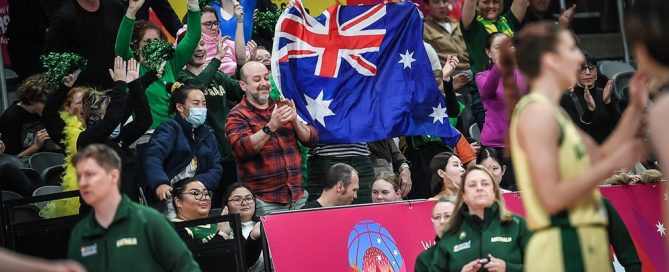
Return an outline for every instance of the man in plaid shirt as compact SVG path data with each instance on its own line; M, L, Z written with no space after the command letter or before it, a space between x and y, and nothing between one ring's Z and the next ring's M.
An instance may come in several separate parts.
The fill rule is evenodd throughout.
M277 210L288 210L301 208L306 202L307 196L301 185L302 179L301 165L302 161L298 148L297 141L309 146L315 145L318 141L318 132L311 126L298 121L294 103L290 101L269 101L270 86L268 69L260 62L247 62L240 71L240 87L246 93L241 102L230 111L225 129L227 138L232 146L232 150L237 162L238 179L250 188L256 195L256 215L261 216Z

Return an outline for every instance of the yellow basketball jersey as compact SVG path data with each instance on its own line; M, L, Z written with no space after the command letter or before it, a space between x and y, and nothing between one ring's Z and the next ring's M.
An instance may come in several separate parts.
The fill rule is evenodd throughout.
M511 152L516 179L520 191L529 230L539 230L554 226L569 226L576 227L586 225L607 225L608 219L598 190L594 189L575 203L565 211L552 216L542 207L535 188L536 184L531 178L527 155L531 150L523 150L519 144L517 131L519 114L528 105L532 103L539 103L552 109L559 126L560 135L557 143L558 147L559 181L568 182L589 169L591 165L586 146L581 137L578 130L566 113L558 106L553 104L543 95L532 92L520 100L513 113L510 125L510 136Z

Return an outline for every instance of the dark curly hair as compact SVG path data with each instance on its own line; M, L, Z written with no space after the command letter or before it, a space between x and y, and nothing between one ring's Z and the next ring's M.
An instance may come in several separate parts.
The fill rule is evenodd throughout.
M30 105L36 103L46 103L49 93L50 93L47 88L43 79L43 74L37 74L29 77L22 81L17 90L17 100L26 105Z

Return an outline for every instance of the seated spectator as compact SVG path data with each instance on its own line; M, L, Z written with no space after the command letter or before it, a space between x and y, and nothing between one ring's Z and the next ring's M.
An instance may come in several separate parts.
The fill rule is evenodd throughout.
M109 146L98 144L92 144L81 150L72 158L72 164L75 165L82 199L93 208L74 228L70 234L67 257L79 262L89 271L101 270L106 271L116 270L123 271L196 271L200 270L191 253L179 237L171 224L160 214L153 209L133 202L119 192L121 169L121 159Z
M359 188L359 180L357 172L353 167L343 163L337 163L330 168L325 179L323 191L318 199L309 202L301 208L304 209L339 206L352 204L357 197L357 193Z
M432 175L431 184L432 192L434 196L429 199L433 200L437 200L445 196L452 196L457 195L459 189L462 185L462 177L465 172L462 162L458 156L450 152L442 152L433 157L430 163L430 167L432 170Z
M178 81L193 85L197 85L205 87L204 93L208 106L206 124L212 128L218 144L218 149L221 155L222 177L218 188L214 193L213 205L216 207L221 204L221 198L224 194L224 190L231 184L237 181L237 175L236 166L229 141L225 136L225 126L227 122L227 117L231 109L236 103L242 99L243 93L239 85L239 81L232 78L228 75L218 70L219 65L227 52L223 47L225 46L222 42L217 45L217 49L210 63L205 65L205 58L208 54L205 47L204 35L193 54L191 61L186 65L186 69L181 71L178 76ZM209 13L206 12L203 15L205 19Z
M436 235L435 240L435 245L441 239L444 230L452 217L454 208L456 203L456 197L452 196L443 197L436 201L432 211L431 220ZM436 246L432 245L417 256L416 265L414 271L417 272L425 272L429 271Z
M381 172L375 176L375 180L372 184L372 194L371 198L373 203L393 202L394 201L402 200L402 191L399 184L399 178L391 172Z
M616 106L616 102L613 97L613 80L609 80L604 87L597 83L598 73L594 60L589 54L585 53L586 59L579 72L576 85L573 90L564 94L561 99L560 103L561 107L565 109L575 124L594 139L598 144L602 144L607 137L612 133L621 117L621 112Z
M509 121L511 110L506 107L505 100L504 85L502 81L502 72L499 68L499 64L502 46L509 38L506 34L499 32L494 32L489 35L487 40L485 53L489 58L491 64L483 71L476 75L476 81L481 99L482 99L486 110L485 121L480 137L482 147L495 148L497 153L503 154L505 146L505 139L508 133ZM515 183L512 164L510 160L504 159L504 164L509 166L509 172L502 181L501 186L504 189L515 190ZM519 88L521 95L527 93L528 86L522 73L516 68L511 76ZM513 53L513 49L509 50Z
M259 218L255 216L256 211L255 204L255 196L249 189L241 183L237 182L229 186L224 197L225 201L223 206L225 207L223 213L227 212L232 214L236 213L240 215L242 227L242 233L245 244L246 261L250 271L255 272L264 271L264 261L262 253L262 243ZM231 235L231 231L228 223L227 228L224 222L223 232L227 233Z
M524 251L530 236L524 219L507 211L501 195L501 190L490 174L482 166L475 166L467 171L464 176L463 186L459 188L457 195L457 201L451 218L441 238L435 247L430 271L478 271L482 269L486 271L522 271ZM476 235L476 233L485 233L485 235Z
M230 142L237 164L238 180L251 189L256 195L256 212L259 217L276 210L291 210L298 209L304 205L308 196L302 188L302 174L301 170L302 158L298 149L298 141L312 147L318 140L318 133L316 129L299 121L296 114L294 104L290 101L275 101L269 100L270 87L268 70L264 65L258 62L252 61L245 64L240 71L240 87L245 93L241 102L231 110L226 123L226 137Z
M173 184L182 179L194 177L203 183L210 192L216 190L219 184L221 173L220 154L217 148L216 139L209 126L204 124L207 115L206 100L201 87L186 85L178 83L168 84L168 89L171 93L169 110L169 114L174 114L172 118L162 123L154 132L145 150L143 161L144 171L150 192L154 192L158 199L165 202L160 207L170 219L176 216L171 200Z
M68 91L66 97L62 110L67 113L71 115L76 116L81 120L83 120L83 95L91 88L85 87L74 87Z
M381 140L369 143L366 143L371 154L375 175L378 175L383 172L395 173L399 175L402 192L401 198L402 197L406 196L411 190L412 183L409 163L399 149L393 138L388 138L390 139ZM371 202L375 202L373 198Z
M191 177L173 183L172 201L177 216L171 221L179 222L198 219L207 218L211 209L212 193L208 191L204 184L195 178ZM220 226L215 224L209 224L186 228L188 235L197 243L207 243L219 234Z
M535 22L545 20L550 21L556 23L565 28L569 28L577 5L573 4L569 9L563 10L559 17L549 12L549 8L551 0L529 0L529 5L527 9L526 15L519 28L522 28L526 25Z
M482 148L477 156L476 164L482 166L488 170L493 177L493 179L496 183L500 184L507 169L507 165L501 163L503 162L502 157L501 159L502 153L498 152L498 150L494 148L486 147L487 148Z
M189 32L175 48L174 57L166 62L162 71L157 71L160 75L160 79L147 86L146 95L149 102L153 121L150 129L155 129L162 123L171 118L169 112L170 94L165 92L167 83L175 82L176 76L191 59L194 51L201 37L201 28L199 6L197 0L187 0L188 13L187 11L188 19ZM138 11L145 1L143 0L132 1L128 1L129 5L124 17L120 24L115 45L115 54L125 59L136 58L142 65L140 72L141 76L149 71L143 57L139 53L140 49L153 40L166 40L159 27L151 22L145 21L139 21L135 22L135 17Z
M55 151L59 150L58 146L54 144L48 132L44 128L44 124L41 117L48 95L48 91L42 80L42 74L30 76L19 85L17 92L17 100L0 115L0 138L5 145L5 154L14 155L18 157L26 157L42 151Z

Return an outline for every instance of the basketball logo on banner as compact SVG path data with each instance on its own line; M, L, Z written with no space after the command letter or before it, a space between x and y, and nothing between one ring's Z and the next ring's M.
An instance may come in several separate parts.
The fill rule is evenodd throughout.
M350 272L363 272L367 271L376 272L406 272L407 270L396 243L389 231L380 224L371 220L362 220L354 226L349 235L347 246Z

